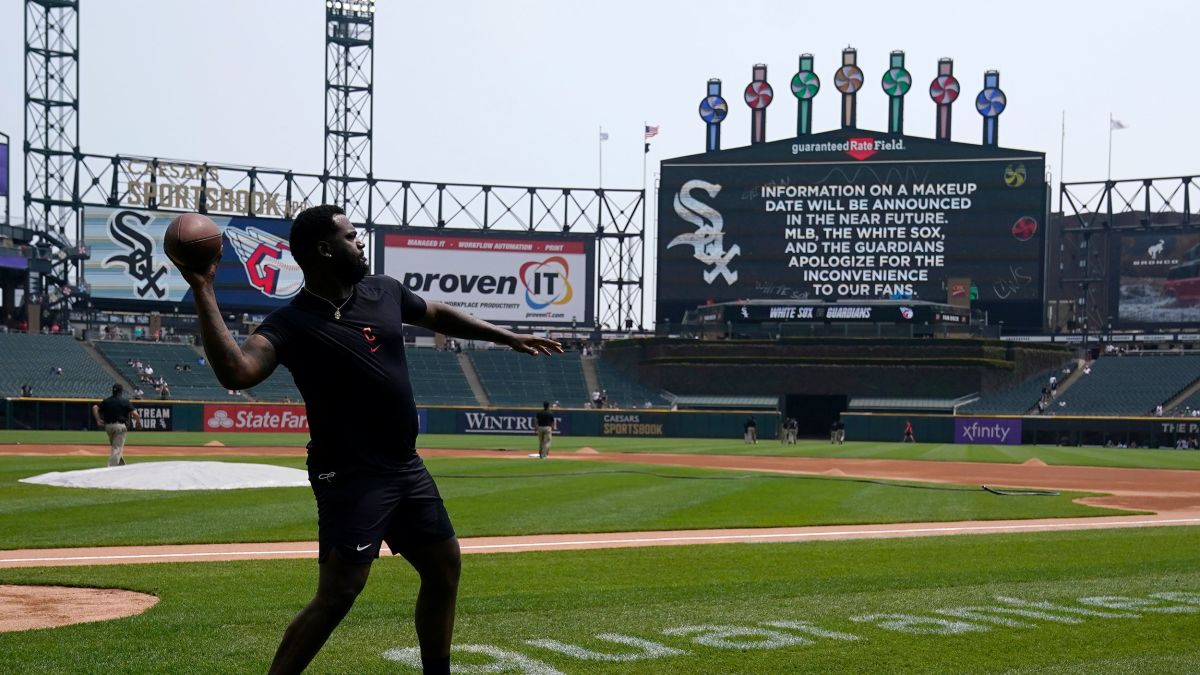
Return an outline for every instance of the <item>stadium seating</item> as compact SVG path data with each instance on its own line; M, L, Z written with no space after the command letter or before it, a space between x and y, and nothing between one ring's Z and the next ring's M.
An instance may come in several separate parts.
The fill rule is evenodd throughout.
M300 402L302 399L290 372L285 368L280 366L263 382L252 388L249 392L255 400L267 402Z
M959 413L980 414L1006 414L1019 415L1024 414L1037 404L1043 387L1047 386L1050 375L1057 374L1060 380L1064 379L1060 368L1054 368L1035 376L1011 388L984 396L978 400L959 407Z
M1081 377L1051 405L1049 412L1071 415L1151 415L1156 405L1162 404L1200 377L1200 356L1165 355L1110 357L1099 358L1092 365L1092 372Z
M114 380L84 349L73 337L16 333L0 333L0 389L4 396L19 397L22 385L29 384L35 397L103 398L109 394ZM62 368L62 375L52 374L51 369Z
M610 407L644 407L647 402L656 407L669 407L670 403L661 393L642 384L632 377L607 362L601 357L593 361L600 387L606 392L608 401Z
M406 351L410 377L417 403L423 405L461 405L474 406L479 404L467 380L456 354L449 352L409 347Z
M536 358L506 349L471 351L469 356L493 405L510 406L539 406L543 401L558 402L564 407L580 407L589 400L579 352L570 352L550 358Z
M229 395L227 390L219 383L209 367L198 362L199 355L191 346L178 344L143 342L108 342L102 341L95 344L98 351L111 363L113 367L137 385L139 376L135 369L127 364L130 359L137 360L153 368L155 377L161 375L168 383L171 400L226 401L241 398ZM159 397L150 385L141 385L147 399L153 399ZM174 369L176 364L187 364L191 366L190 372L179 372Z

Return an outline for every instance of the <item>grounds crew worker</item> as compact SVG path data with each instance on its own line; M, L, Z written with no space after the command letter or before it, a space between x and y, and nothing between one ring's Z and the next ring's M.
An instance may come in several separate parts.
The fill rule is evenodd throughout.
M550 411L550 402L544 402L543 406L543 410L536 414L536 432L539 443L539 458L544 459L548 457L548 453L550 448L555 420L554 416Z
M127 434L127 423L129 419L140 420L140 415L130 402L122 396L123 386L118 383L112 386L112 395L92 407L93 414L98 425L104 428L110 443L110 456L108 462L109 467L125 465L123 457L123 451Z

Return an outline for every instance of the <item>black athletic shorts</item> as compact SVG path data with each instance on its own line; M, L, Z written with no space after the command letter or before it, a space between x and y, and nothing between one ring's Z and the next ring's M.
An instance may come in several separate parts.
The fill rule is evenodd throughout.
M435 483L419 456L413 454L413 460L403 470L385 473L360 473L346 476L345 472L309 470L309 479L317 502L319 533L319 562L325 562L331 550L335 550L342 561L367 564L380 555L381 541L386 541L393 554L412 548L438 543L456 535Z

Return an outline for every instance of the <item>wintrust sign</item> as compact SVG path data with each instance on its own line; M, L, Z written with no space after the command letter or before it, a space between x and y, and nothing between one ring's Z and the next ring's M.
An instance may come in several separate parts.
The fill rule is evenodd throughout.
M204 406L204 430L211 432L308 432L309 428L305 407L297 405L228 405L210 404Z

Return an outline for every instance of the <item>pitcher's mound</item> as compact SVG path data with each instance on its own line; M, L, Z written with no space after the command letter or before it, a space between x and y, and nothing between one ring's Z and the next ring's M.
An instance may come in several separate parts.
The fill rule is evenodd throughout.
M1036 458L1031 458L1022 463L1023 466L1042 467L1048 466L1045 462L1035 457Z
M216 490L273 487L300 487L309 485L307 471L273 465L233 462L199 461L164 461L160 462L142 462L125 466L109 467L63 472L52 472L21 479L20 482L64 487L142 490Z
M156 604L159 599L155 596L126 590L41 586L0 585L0 605L7 610L0 614L0 632L7 632L49 628L128 617L143 613Z
M212 440L202 444L206 447L225 447L225 444L220 441L216 440Z
M591 447L582 447L576 450L576 454L583 454L592 455L599 454L599 451Z

